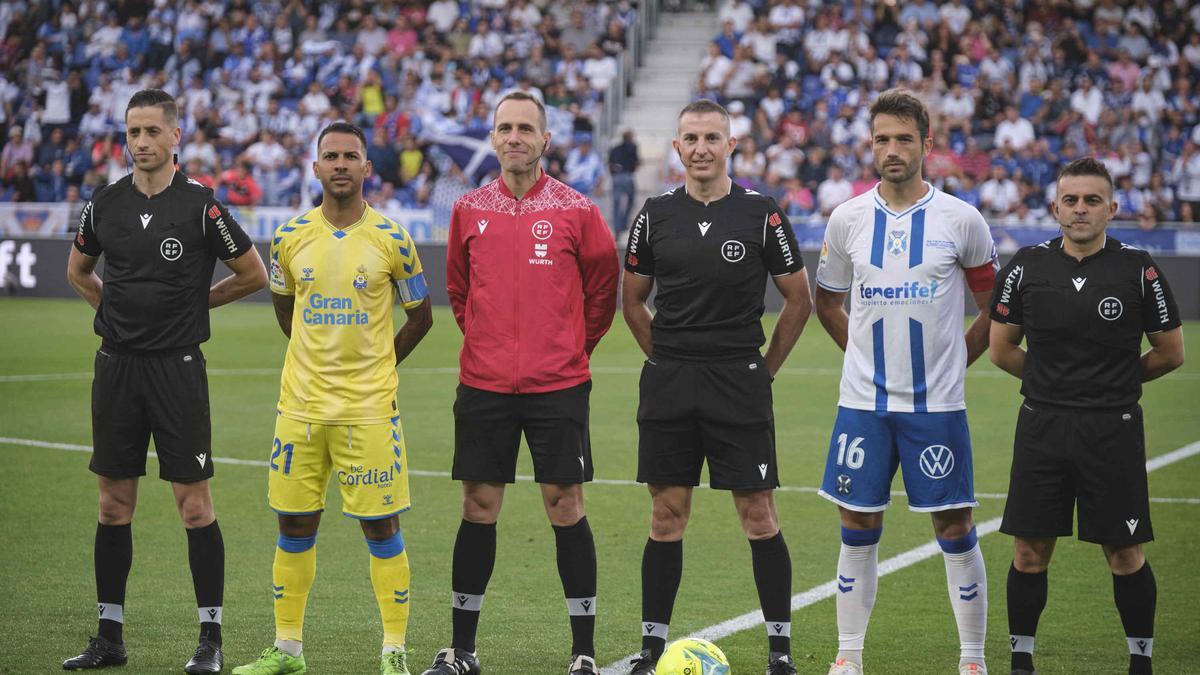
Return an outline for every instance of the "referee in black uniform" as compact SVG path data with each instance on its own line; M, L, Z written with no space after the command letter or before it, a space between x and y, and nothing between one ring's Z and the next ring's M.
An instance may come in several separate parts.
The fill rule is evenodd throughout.
M1080 540L1101 544L1113 576L1114 597L1126 634L1130 653L1129 674L1150 675L1157 584L1141 545L1153 539L1148 500L1142 409L1138 404L1142 383L1160 377L1183 364L1184 345L1178 309L1163 273L1149 254L1105 236L1107 224L1118 209L1108 169L1094 158L1083 158L1066 165L1059 174L1054 210L1063 236L1020 250L1000 274L991 304L990 354L994 364L1022 380L1023 401L1018 413L1009 494L1000 531L1015 536L1014 560L1008 576L1007 593L1013 675L1033 673L1034 635L1047 598L1047 569L1058 537L1072 535L1072 513L1077 501ZM1152 347L1139 356L1143 333Z
M223 665L220 630L224 572L224 549L207 482L213 472L207 378L199 344L209 339L209 308L232 302L266 286L265 267L246 234L207 188L176 170L172 150L179 143L178 110L173 98L161 90L144 90L133 95L126 110L127 148L134 162L133 173L98 191L82 213L78 235L68 263L67 278L78 294L97 310L93 328L103 341L96 355L92 393L93 453L89 468L99 476L99 519L95 540L95 570L100 628L83 653L62 663L67 671L124 664L128 658L122 640L124 595L132 558L131 521L137 498L138 478L144 474L149 440L154 437L161 478L171 482L180 516L187 530L189 559L201 624L199 645L184 670L189 673L218 673ZM209 288L218 257L234 274ZM101 253L105 258L103 282L94 271Z
M642 559L643 649L632 670L635 675L651 674L664 647L682 568L682 539L690 514L692 490L699 482L702 463L708 461L711 487L732 491L734 504L751 548L754 574L769 639L768 675L796 673L790 654L791 560L779 526L772 490L778 487L771 382L798 338L812 309L807 277L791 226L773 199L735 185L727 175L727 161L736 144L725 108L704 98L682 109L673 145L686 169L685 186L647 201L634 223L628 242L623 285L623 315L639 345L647 356L640 381L638 482L647 483L653 501L650 533ZM785 301L764 359L758 352L765 340L761 324L767 275L771 276ZM654 316L645 302L657 282Z

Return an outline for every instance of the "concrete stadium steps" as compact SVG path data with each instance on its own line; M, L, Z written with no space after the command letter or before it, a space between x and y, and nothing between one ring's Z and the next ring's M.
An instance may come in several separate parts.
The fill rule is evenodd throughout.
M645 198L662 192L665 159L675 132L676 112L690 101L699 71L699 64L706 52L707 45L720 30L715 12L667 13L663 12L654 39L647 45L644 64L638 69L633 88L633 95L627 98L622 114L622 126L632 127L636 134L642 165L637 175L638 207Z

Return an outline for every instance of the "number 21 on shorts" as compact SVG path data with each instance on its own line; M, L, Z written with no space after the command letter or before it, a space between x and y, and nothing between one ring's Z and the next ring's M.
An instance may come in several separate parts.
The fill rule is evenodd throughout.
M852 469L858 469L862 467L865 459L865 449L859 444L866 439L863 437L855 437L847 443L849 437L847 433L842 433L837 436L838 449L837 464Z
M294 446L292 443L282 444L278 438L274 438L273 443L273 448L270 461L270 470L279 472L280 468L278 461L280 454L285 455L282 470L283 475L290 475Z

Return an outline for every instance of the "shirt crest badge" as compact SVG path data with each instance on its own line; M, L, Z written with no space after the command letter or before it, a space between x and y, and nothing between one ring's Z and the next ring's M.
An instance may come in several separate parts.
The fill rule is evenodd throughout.
M886 249L890 254L898 256L903 255L908 249L908 233L901 230L897 230L888 232Z
M367 270L364 265L360 265L357 269L357 273L354 278L353 285L355 289L362 290L366 288L367 284L367 278L366 274Z

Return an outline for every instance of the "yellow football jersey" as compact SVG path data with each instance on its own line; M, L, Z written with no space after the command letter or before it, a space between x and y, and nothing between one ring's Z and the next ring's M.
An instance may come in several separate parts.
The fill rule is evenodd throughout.
M325 220L319 206L277 228L271 245L270 284L272 293L295 296L291 335L281 378L279 411L290 418L315 423L359 424L384 422L395 415L397 380L393 342L393 308L397 295L405 309L416 308L428 293L415 245L405 229L368 206L358 222L340 231Z

